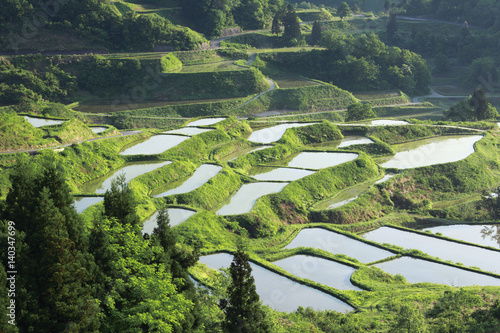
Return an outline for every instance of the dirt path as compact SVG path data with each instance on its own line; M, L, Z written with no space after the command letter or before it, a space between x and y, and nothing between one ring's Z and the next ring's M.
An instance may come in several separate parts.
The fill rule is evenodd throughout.
M423 98L465 98L469 97L467 96L462 95L460 96L450 96L442 95L436 92L434 89L430 88L431 92L431 94L423 96L414 97L412 100L412 103L420 103L420 99Z

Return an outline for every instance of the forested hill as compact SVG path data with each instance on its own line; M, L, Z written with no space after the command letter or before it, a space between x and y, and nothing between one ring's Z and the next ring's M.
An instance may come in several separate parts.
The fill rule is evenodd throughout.
M500 30L500 3L496 0L411 0L402 2L406 4L403 7L408 15L431 15L437 18L445 20L462 22L466 21L471 24L487 28L493 28L495 32Z
M113 9L113 5L97 0L79 0L55 1L46 6L44 1L28 0L1 0L0 5L0 50L5 51L12 51L16 52L21 49L37 48L41 46L47 49L51 47L50 42L58 38L62 40L59 47L65 47L67 43L82 47L103 48L111 50L151 50L156 46L170 46L177 50L189 50L197 47L207 40L199 34L186 27L175 25L167 19L156 14L146 15L138 15L132 11L122 14ZM49 42L41 45L35 43L42 43L46 35Z

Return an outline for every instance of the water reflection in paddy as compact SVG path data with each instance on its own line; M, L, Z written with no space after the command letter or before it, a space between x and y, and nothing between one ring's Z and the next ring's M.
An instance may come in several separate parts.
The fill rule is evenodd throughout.
M147 155L160 154L176 146L186 140L190 138L186 136L172 135L156 135L141 143L135 145L131 147L120 153L120 155L140 155L138 154Z
M205 132L212 131L212 129L207 129L192 127L184 127L186 128L182 128L168 131L162 133L171 134L177 134L190 135L188 136L200 134Z
M296 310L300 306L305 307L310 307L316 310L333 310L341 312L348 312L354 310L351 306L329 295L318 290L295 282L287 278L272 272L251 262L252 274L255 280L256 290L260 297L263 303L278 311L289 312ZM225 253L220 253L201 257L199 262L206 265L210 268L215 269L226 268L230 266L233 256Z
M500 273L500 267L498 264L500 261L500 252L457 243L436 238L411 232L404 231L389 227L382 227L378 229L367 233L363 236L367 239L381 243L390 243L408 249L417 249L435 257L438 257L443 260L449 260L461 263L467 266L476 266L483 270Z
M355 268L333 261L306 255L295 255L272 263L284 269L294 275L299 277L304 278L341 290L363 290L351 284L350 279L351 275L355 272Z
M434 233L440 233L447 237L461 240L472 243L499 248L500 248L500 224L494 225L456 225L440 226L424 229L424 231L430 231Z
M320 249L335 254L343 254L349 257L355 258L362 262L367 263L377 261L394 255L390 252L376 247L335 232L320 228L314 228L310 229L302 229L299 233L284 249L291 249L299 247L310 247Z
M105 131L109 128L106 127L90 127L90 128L93 132L97 134Z
M24 117L32 126L37 127L45 126L50 125L58 125L63 123L65 121L61 120L57 120L38 118L34 117L24 116Z
M78 214L81 214L83 211L89 207L94 205L104 200L104 197L76 197L74 203L75 207Z
M257 183L244 184L230 199L230 202L218 210L216 214L219 215L229 215L242 214L250 212L258 198L268 194L280 192L288 183L279 183L259 182Z
M318 152L301 152L288 163L289 168L290 167L312 169L319 169L326 168L334 166L351 161L357 158L359 154L351 153L340 153Z
M387 168L391 168L404 169L422 167L437 164L453 162L461 160L471 155L474 151L474 144L483 137L479 135L474 136L466 136L455 138L443 137L432 139L431 143L425 144L417 148L399 152L387 162L381 164L382 167Z
M349 146L361 144L370 144L374 142L370 139L366 137L360 136L346 136L341 142L337 148L347 147Z
M112 181L122 174L125 176L127 183L134 178L146 173L153 171L164 166L173 163L170 161L167 161L159 163L135 164L129 165L115 171L110 174L106 175L104 180L100 179L89 183L84 185L84 191L89 192L93 192L101 194L105 193L111 186Z
M174 227L180 224L188 219L196 213L195 211L185 209L175 208L167 208L168 213L170 221L170 227ZM146 233L151 235L154 229L157 225L157 220L158 212L156 212L144 222L142 229L142 233L146 235Z
M200 119L189 123L185 126L207 126L215 124L221 121L227 119L225 118L203 118L205 119Z
M418 283L425 282L450 285L457 287L471 286L475 285L484 286L500 286L500 279L486 275L428 261L406 257L402 257L391 261L374 265L386 272L393 275L399 274L405 277L409 283Z
M382 119L378 120L374 120L369 123L373 126L395 126L408 125L409 123L405 121L393 120L385 119Z
M213 177L217 175L222 168L221 166L208 164L203 164L195 170L192 176L185 181L179 186L175 188L169 190L155 196L156 197L162 197L170 195L186 193L190 192L200 187L210 180Z
M280 139L288 128L292 128L306 126L314 124L315 123L289 123L285 124L282 124L267 128L257 130L252 133L248 139L248 141L259 143L269 143L277 141Z
M269 171L268 172L269 168L263 168L265 172L253 175L251 176L254 178L261 181L269 181L273 180L278 181L294 181L310 175L316 172L314 171L304 170L300 169L286 168L277 168Z

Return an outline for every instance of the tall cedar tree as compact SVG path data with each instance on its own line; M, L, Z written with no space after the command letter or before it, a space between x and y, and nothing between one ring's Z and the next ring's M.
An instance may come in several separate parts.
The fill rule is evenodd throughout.
M390 39L392 39L397 30L397 23L396 16L394 13L390 13L389 18L386 29L387 37Z
M224 329L228 332L254 333L267 332L271 332L265 317L265 313L261 307L260 299L256 291L254 279L251 274L252 269L249 263L249 256L239 247L230 266L229 271L232 280L227 292L228 296L227 300L221 302L221 306L225 313Z
M351 12L349 5L345 2L342 2L338 9L337 10L337 15L343 20L344 17L346 17L350 16L350 12Z
M189 277L188 268L194 265L199 260L199 252L196 244L193 254L176 247L178 241L176 232L170 227L170 220L167 208L164 207L159 210L157 217L157 227L153 230L152 237L152 245L158 245L163 249L163 253L159 254L157 257L158 264L164 265L168 271L172 274L173 280L179 292L183 293L185 297L193 302L194 306L193 312L186 316L183 327L188 330L198 325L199 315L199 306L194 285Z
M271 30L273 34L279 35L282 31L281 26L282 23L280 19L280 12L277 12L273 18Z
M299 39L301 35L300 25L299 22L298 17L292 5L288 5L287 8L286 12L283 19L284 31L284 37L289 40L294 39Z
M322 30L319 21L315 21L313 24L312 28L311 37L311 44L314 45L319 45L321 41L322 37Z
M97 331L99 327L97 302L91 297L90 284L92 260L88 252L82 228L83 224L75 210L69 188L65 181L65 173L61 165L56 163L50 154L35 162L20 157L10 177L12 188L6 199L8 208L4 213L5 219L16 222L16 234L19 234L20 248L16 261L23 264L18 268L19 274L16 283L16 297L17 303L16 320L20 331L59 332Z
M468 103L474 108L477 120L493 119L498 117L498 113L496 109L492 107L487 98L485 92L481 89L476 89L473 94Z
M129 224L136 227L140 221L135 209L136 205L136 202L134 194L131 188L129 187L124 174L122 174L112 181L111 188L106 191L104 198L105 215L110 218L115 218L123 224Z

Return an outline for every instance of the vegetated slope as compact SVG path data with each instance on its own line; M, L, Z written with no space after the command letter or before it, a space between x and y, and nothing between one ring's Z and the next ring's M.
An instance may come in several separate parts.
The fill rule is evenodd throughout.
M241 107L239 111L248 114L256 113L269 110L281 110L279 109L306 111L331 110L348 108L347 107L358 100L349 92L332 85L327 85L282 89L275 89L263 95L249 103Z
M175 25L166 19L156 14L148 15L122 15L114 10L115 7L105 2L94 0L72 0L50 5L33 0L13 0L7 2L0 13L0 45L3 51L17 52L21 50L79 50L82 46L78 39L86 40L85 46L95 48L103 48L117 50L153 50L155 46L168 46L178 50L185 50L197 48L202 43L206 41L202 36L188 28ZM40 17L45 17L44 21L40 22ZM19 20L22 16L26 20Z

